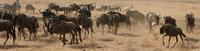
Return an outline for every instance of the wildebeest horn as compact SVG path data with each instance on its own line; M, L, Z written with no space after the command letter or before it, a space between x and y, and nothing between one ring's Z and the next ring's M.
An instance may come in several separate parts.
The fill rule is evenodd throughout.
M43 14L44 13L40 11L41 9L38 11Z

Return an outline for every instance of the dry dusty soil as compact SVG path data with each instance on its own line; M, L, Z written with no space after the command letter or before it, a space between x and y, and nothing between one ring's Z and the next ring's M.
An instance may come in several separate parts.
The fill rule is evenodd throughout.
M199 51L200 49L200 41L199 43L200 37L200 22L200 9L200 0L20 0L21 8L20 12L18 13L23 13L29 16L36 16L38 19L40 27L37 31L37 39L28 40L29 36L29 33L26 28L26 33L28 33L27 39L24 40L23 37L20 41L18 37L17 38L16 43L12 45L12 38L9 39L6 45L3 45L4 42L6 38L6 32L2 31L0 34L0 51ZM159 27L161 26L156 26L155 29L155 34L149 34L148 31L149 28L146 20L144 24L137 24L140 26L138 26L133 23L132 22L131 29L132 30L127 30L125 25L123 24L125 23L121 23L117 35L114 35L109 32L108 33L107 25L105 29L106 32L102 35L101 27L96 27L96 25L95 16L99 16L104 13L107 13L108 11L103 12L99 11L92 11L92 19L94 24L93 27L95 33L93 33L93 38L92 38L90 33L89 38L85 39L84 39L82 43L69 45L69 41L63 48L62 46L62 42L58 39L59 35L55 33L53 38L48 34L50 33L44 33L43 29L42 28L43 24L42 19L42 14L38 13L39 9L43 10L47 8L47 4L51 2L58 4L56 5L67 6L73 3L80 4L95 3L98 5L118 5L122 7L123 8L131 4L134 6L131 10L137 10L142 13L146 15L150 10L150 12L154 12L157 14L161 13L161 17L168 16L170 16L176 19L178 27L181 27L186 36L187 36L182 43L180 37L178 42L174 48L171 48L175 42L175 37L171 38L170 48L166 48L166 47L168 43L168 37L165 37L165 41L166 45L162 45L162 36L164 35L159 33ZM184 17L186 13L194 13L194 17L196 18L195 24L196 23L195 29L194 33L190 33L190 34L186 33L186 28L185 17ZM35 13L25 13L24 8L25 3L26 4L31 4L36 8ZM6 3L13 2L16 0L0 0L0 4L4 4ZM67 38L65 38L71 40L71 36L67 35L66 34ZM120 13L125 14L124 8ZM163 23L163 18L161 18L161 22ZM154 37L154 35L157 35L157 38ZM64 14L61 12L59 12L59 14ZM76 15L72 15L70 16L74 16ZM74 11L73 14L75 13ZM82 37L83 39L83 34Z

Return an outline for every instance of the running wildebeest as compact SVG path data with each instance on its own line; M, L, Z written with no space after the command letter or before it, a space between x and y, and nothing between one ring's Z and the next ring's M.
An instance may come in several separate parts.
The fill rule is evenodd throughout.
M105 25L108 25L108 32L110 29L110 25L111 27L110 22L110 15L103 13L105 14L101 14L100 17L99 16L96 20L96 23L98 28L100 24L102 27L102 36L104 33L104 29Z
M4 43L5 45L9 37L9 35L10 33L13 37L13 45L15 43L16 37L14 27L13 29L14 23L9 20L4 20L0 19L0 31L6 31L7 33L7 38L5 42Z
M172 24L176 26L178 25L176 25L176 21L173 17L172 19L171 16L166 16L164 17L165 21L164 19L166 25L166 23L168 23Z
M24 32L24 28L27 28L29 31L30 35L29 40L31 40L31 36L33 32L35 40L36 38L37 32L37 28L39 28L38 22L36 17L32 16L33 17L29 17L24 14L19 14L15 16L14 20L14 24L18 29L19 36L18 34L19 37L20 35L19 40L21 36L21 32L23 32L23 36L25 40L26 38Z
M118 12L114 12L111 11L107 13L111 15L113 14L117 14L121 17L120 18L119 22L121 23L125 22L126 24L126 29L130 28L128 29L132 30L131 29L130 25L131 26L130 19L131 18Z
M16 13L16 11L19 11L21 6L20 5L19 0L14 1L16 2L9 3L2 5L3 11L7 11L11 12Z
M154 29L155 25L159 25L160 16L159 18L160 15L156 15L156 14L152 12L148 12L150 13L147 13L146 17L147 21L149 24L149 35L152 31L154 34Z
M51 18L56 16L56 14L52 12L50 11L52 10L47 9L42 12L39 10L39 11L43 16L43 20L44 24L43 28L45 33L48 32L49 32L49 28L50 24L49 26L50 21L49 23L50 19L53 19ZM46 26L47 30L46 32L45 28Z
M77 45L78 43L78 41L76 35L78 34L75 32L80 31L80 29L76 27L78 26L73 22L67 22L62 20L58 21L60 20L57 20L57 22L54 22L51 26L50 34L57 33L59 33L60 34L60 39L63 43L63 48L66 44L65 40L66 42L67 40L65 38L65 34L68 33L69 33L73 36L72 37L70 45L72 44L72 43L75 39L76 36ZM54 19L53 17L53 21L55 21L55 17ZM62 34L63 36L62 38L61 36ZM56 18L58 19L59 19L60 18ZM76 34L73 34L74 33ZM80 36L80 38L81 38L81 37Z
M194 33L195 22L195 18L192 16L195 14L192 13L190 14L186 14L185 19L186 17L185 23L186 21L186 32L188 33L193 32Z
M91 18L92 17L87 17L87 15L80 14L78 15L80 23L82 27L85 31L84 33L85 35L84 34L84 39L86 39L86 35L88 39L89 33L89 29L90 27L91 31L91 35L93 39L93 34L92 33L96 33L93 31L93 22ZM88 34L87 36L86 34L86 30Z
M127 16L131 18L133 18L135 24L136 22L136 25L139 21L141 24L144 24L145 19L145 15L140 12L136 10L130 11L129 9L126 13L126 17Z
M35 10L35 9L32 4L27 4L23 7L25 7L26 14L28 10L32 10L33 14Z
M175 36L176 37L176 41L174 45L172 46L174 47L178 41L178 35L179 35L183 43L183 39L182 36L186 37L185 33L184 35L181 28L173 25L173 24L168 23L163 25L162 26L160 29L160 34L167 33L162 37L163 39L163 45L165 45L164 41L164 37L167 36L169 36L169 42L167 47L169 47L170 41L172 36Z

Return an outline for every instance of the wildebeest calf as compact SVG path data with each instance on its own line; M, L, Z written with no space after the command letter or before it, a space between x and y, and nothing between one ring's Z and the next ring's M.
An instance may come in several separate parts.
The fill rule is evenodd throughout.
M171 37L174 36L176 37L176 41L173 47L175 46L178 41L178 37L177 36L179 35L183 43L183 39L182 36L186 37L185 33L184 35L181 28L173 25L173 24L168 23L163 25L162 26L160 29L160 34L167 33L162 37L163 39L163 45L165 45L164 40L164 36L169 36L169 42L167 47L169 47Z

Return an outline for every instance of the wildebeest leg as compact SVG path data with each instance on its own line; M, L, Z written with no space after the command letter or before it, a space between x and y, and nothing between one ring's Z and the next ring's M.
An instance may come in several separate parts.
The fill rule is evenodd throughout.
M78 45L78 40L77 31L76 30L72 31L75 33L75 38Z
M189 28L188 25L186 25L186 33L190 33L188 32Z
M102 25L102 36L104 33L104 29L105 25Z
M81 31L77 31L79 32L79 38L82 43L81 35Z
M92 27L91 27L91 35L93 39L93 33L95 33ZM88 32L90 32L88 31ZM88 34L89 34L89 33Z
M86 35L87 33L87 39L89 35L89 31L87 27L86 31L87 31Z
M183 43L183 39L182 34L179 34L180 37L182 41L182 45Z
M84 39L86 39L86 29L83 30L85 30L84 32L85 36L84 34Z
M151 34L152 28L152 26L150 26L149 29L149 34Z
M22 29L18 28L18 33L19 41L21 38L21 30Z
M66 44L65 39L65 34L63 34L63 38L62 43L63 41L63 48Z
M29 40L31 40L31 36L33 32L33 30L29 28L28 28L30 35Z
M163 40L163 45L165 45L164 40L164 36L168 36L166 35L165 34L162 38Z
M171 36L169 36L168 44L167 48L168 48L170 44Z
M174 45L172 46L174 47L178 41L178 37L176 35L176 41Z
M114 34L117 34L118 29L119 25L120 24L116 24Z
M5 43L4 41L4 45L5 45L9 37L9 32L7 30L7 37Z
M70 44L71 46L75 38L75 34L71 33L72 36Z

